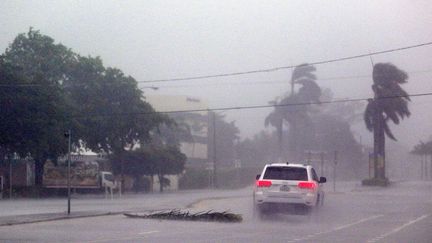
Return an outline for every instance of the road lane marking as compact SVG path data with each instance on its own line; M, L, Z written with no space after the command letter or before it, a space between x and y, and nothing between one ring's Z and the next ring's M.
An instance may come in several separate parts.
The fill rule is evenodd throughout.
M130 240L135 240L144 239L145 235L156 233L158 233L161 231L148 231L146 232L141 232L137 234L140 236L135 236L119 238L107 238L94 240L90 241L86 241L86 243L93 243L106 242L110 242L117 241L118 242Z
M144 235L148 234L157 233L161 231L148 231L146 232L141 232L137 234L140 235Z
M346 228L350 227L357 224L363 223L363 222L371 220L384 216L385 215L375 215L373 216L359 220L355 222L348 224L344 225L334 228L331 232L340 230Z
M369 217L361 219L352 223L346 224L326 231L317 232L313 234L308 235L302 238L301 238L292 239L285 242L289 243L292 243L305 240L311 239L323 234L326 234L341 230L367 221L373 220L380 217L381 217L385 216L381 214L380 215L376 215Z
M390 235L398 232L405 228L422 220L430 216L430 214L425 214L400 226L390 231L375 238L368 241L368 243L374 243Z

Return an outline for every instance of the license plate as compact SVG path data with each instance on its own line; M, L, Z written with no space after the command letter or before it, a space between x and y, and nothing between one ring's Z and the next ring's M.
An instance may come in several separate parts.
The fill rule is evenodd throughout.
M290 187L287 185L283 185L280 187L280 191L290 191Z

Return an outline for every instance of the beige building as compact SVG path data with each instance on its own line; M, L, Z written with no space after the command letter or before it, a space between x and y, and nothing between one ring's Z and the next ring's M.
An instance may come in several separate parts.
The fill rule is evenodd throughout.
M182 142L180 146L181 152L187 156L186 167L206 167L208 164L207 152L208 136L208 104L203 100L191 97L178 95L174 96L170 95L153 95L151 96L146 96L146 101L152 105L156 111L164 112L179 111L184 111L182 112L169 113L170 116L179 123L185 123L190 127L193 140L192 142ZM178 181L177 177L169 176L171 183L171 188L166 189L175 189L178 185ZM155 183L154 188L157 189L159 185ZM190 110L193 112L186 112Z

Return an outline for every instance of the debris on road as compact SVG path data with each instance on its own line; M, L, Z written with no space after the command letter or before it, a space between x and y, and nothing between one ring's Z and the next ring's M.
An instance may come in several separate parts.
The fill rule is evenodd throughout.
M166 211L160 211L149 213L136 214L128 213L124 213L125 216L132 218L160 219L180 220L201 221L205 221L228 222L241 222L243 219L241 214L236 214L225 211L223 212L213 212L212 210L193 213L176 209L172 210Z

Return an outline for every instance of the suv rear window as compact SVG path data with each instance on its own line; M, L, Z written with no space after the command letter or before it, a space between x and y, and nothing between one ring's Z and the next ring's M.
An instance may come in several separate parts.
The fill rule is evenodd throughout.
M288 167L284 167L268 166L264 174L263 179L284 180L300 180L305 181L303 180L308 180L307 171L305 168Z

